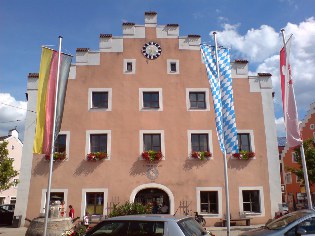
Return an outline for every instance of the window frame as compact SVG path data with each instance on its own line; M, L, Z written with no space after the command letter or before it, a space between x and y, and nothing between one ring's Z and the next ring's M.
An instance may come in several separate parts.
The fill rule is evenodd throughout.
M205 216L205 217L214 218L222 217L223 215L222 196L222 187L196 187L196 209L198 213L199 214ZM202 213L201 210L201 192L210 192L208 191L217 192L218 194L218 213Z
M139 151L140 155L139 160L144 160L144 159L141 155L144 150L144 135L147 134L160 134L161 149L162 155L163 155L162 160L165 160L166 153L165 152L165 143L164 130L140 130L139 133Z
M255 152L254 153L256 152L255 147L255 139L253 130L237 130L237 134L249 134L250 144L250 148L251 152ZM231 158L236 159L238 158L231 156ZM256 156L252 158L252 159L256 159Z
M144 151L147 151L152 150L157 151L161 151L161 134L156 133L152 134L153 133L148 134L150 133L147 133L143 134L143 143ZM145 140L146 140L145 136L149 136L151 141L151 148L149 149L146 148L146 145ZM154 136L158 136L159 138L159 146L154 145ZM159 150L155 150L154 149L154 147L159 147Z
M123 62L123 74L135 74L136 72L136 59L124 59ZM128 64L131 63L132 68L131 72L129 69L128 71Z
M163 97L162 88L139 88L139 110L142 111L163 111ZM144 93L148 93L149 92L153 92L158 93L159 97L159 108L150 108L144 107Z
M255 187L239 187L239 208L241 213L245 213L247 216L256 217L260 217L265 216L265 211L264 196L263 187L261 186L257 186ZM243 191L259 191L259 197L260 211L262 212L245 212L243 206L244 201L243 198Z
M210 111L210 100L209 89L207 88L186 88L186 107L187 111ZM192 92L201 93L201 92L205 93L205 109L191 108L190 97L190 93L194 93Z
M212 134L212 130L189 130L187 131L188 145L188 159L194 159L191 156L192 151L195 151L193 150L192 149L192 144L191 140L192 134L208 134L208 144L209 152L213 153L211 154L213 155L209 158L207 159L212 160L214 158L213 151Z
M88 111L95 112L99 112L112 111L112 88L89 88L88 91ZM107 100L108 105L107 108L94 108L93 105L93 93L95 92L107 92L108 96L108 102Z
M70 157L70 131L60 131L58 135L58 136L61 135L65 135L66 137L66 149L65 147L66 159L63 161L68 161ZM55 149L54 147L54 151L55 153Z
M86 160L86 158L87 154L91 153L91 141L90 139L91 135L96 134L106 134L107 136L107 158L103 159L106 160L110 160L111 156L111 130L86 130L86 140L85 151L85 155L84 159Z
M179 60L177 59L167 59L167 74L172 75L176 75L180 73L179 68ZM175 64L176 70L174 71L172 70L172 66L170 65Z
M42 189L41 200L41 202L39 212L41 213L45 213L46 201L46 195L47 189ZM64 197L65 205L66 207L67 205L68 189L51 189L51 193L58 192L63 193Z
M86 194L89 193L95 193L102 192L104 194L103 205L103 214L101 215L107 215L107 206L106 208L108 201L108 189L106 188L84 188L82 189L81 202L81 215L85 215L86 211L86 205L87 207L86 200Z

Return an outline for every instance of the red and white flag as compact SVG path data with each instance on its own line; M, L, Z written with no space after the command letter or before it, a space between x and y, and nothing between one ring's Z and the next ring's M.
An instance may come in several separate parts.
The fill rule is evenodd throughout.
M290 65L289 61L291 42L291 36L285 46L281 49L280 54L280 68L281 82L282 98L284 118L286 130L286 137L289 147L294 147L302 144L301 134L299 128L299 123L297 111L294 91Z

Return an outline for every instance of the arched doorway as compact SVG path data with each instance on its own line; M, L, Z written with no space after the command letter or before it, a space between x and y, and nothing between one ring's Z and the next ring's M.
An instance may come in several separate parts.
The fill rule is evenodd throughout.
M152 212L155 213L162 213L169 214L169 209L170 203L169 198L166 192L160 189L156 188L147 188L141 190L136 194L134 202L140 203L144 205L153 204L157 204L158 207L157 212ZM167 208L166 208L163 206L167 206ZM161 209L163 207L163 212Z
M170 214L174 214L174 196L170 189L163 185L155 183L150 183L148 184L144 184L137 187L133 190L130 197L130 201L133 202L140 202L144 204L149 204L147 203L155 201L159 204L164 204L162 203L168 204L168 213Z

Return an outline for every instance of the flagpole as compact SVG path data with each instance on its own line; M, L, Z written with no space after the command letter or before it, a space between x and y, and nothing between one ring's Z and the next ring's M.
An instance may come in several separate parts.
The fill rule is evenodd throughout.
M44 236L48 235L47 234L48 217L49 211L49 207L51 188L52 177L53 167L54 145L55 145L55 129L56 123L55 125L56 118L57 102L58 92L58 88L60 72L61 52L62 36L59 36L59 42L58 61L57 73L56 84L55 100L54 109L54 115L53 124L52 137L52 141L50 157L50 166L49 171L48 186L46 194L46 201L45 212L44 231Z
M303 143L303 138L300 146L301 158L303 170L305 186L306 194L307 194L308 206L309 209L313 209L311 196L310 189L309 181L308 176L307 166L306 164L304 148ZM286 30L282 29L281 28L282 37L284 46L286 66L288 66L286 45L284 31ZM286 100L285 98L286 104L287 102L287 98ZM287 104L284 106L287 107ZM285 118L285 113L284 116ZM286 120L285 123L286 125ZM287 129L287 124L286 127ZM285 96L287 96L286 94Z
M229 196L228 177L228 171L227 164L226 151L225 149L223 153L224 159L224 172L225 184L226 202L226 218L227 232L227 236L231 235L230 234L230 211L229 200ZM220 73L218 57L217 46L216 32L213 32L215 47L216 60L217 76L218 83L220 84Z

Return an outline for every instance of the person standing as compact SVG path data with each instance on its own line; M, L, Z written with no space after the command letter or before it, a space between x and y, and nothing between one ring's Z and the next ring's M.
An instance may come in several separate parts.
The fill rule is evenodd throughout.
M84 225L86 228L87 230L89 226L89 214L90 213L86 212L84 218L83 217Z
M69 217L73 219L74 217L74 210L72 206L73 205L69 205L69 210L70 208L69 213Z

